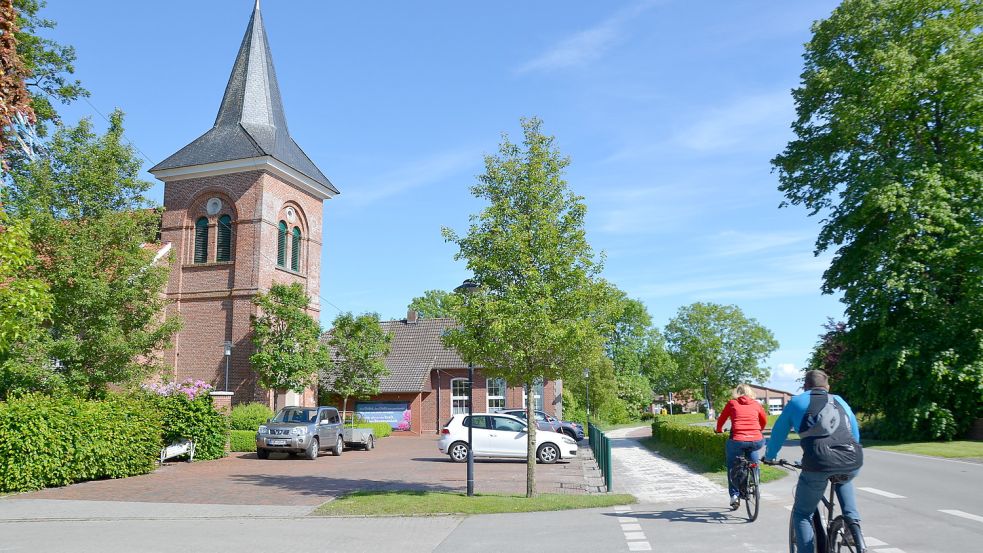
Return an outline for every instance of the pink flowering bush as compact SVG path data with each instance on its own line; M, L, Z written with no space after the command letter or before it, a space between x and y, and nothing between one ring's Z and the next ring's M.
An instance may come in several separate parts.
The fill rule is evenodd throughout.
M147 391L162 396L173 396L181 393L191 401L202 395L207 395L214 387L201 380L194 380L190 378L182 382L159 383L145 384L140 387Z
M403 419L397 426L397 430L406 431L410 430L411 410L408 409L403 412Z

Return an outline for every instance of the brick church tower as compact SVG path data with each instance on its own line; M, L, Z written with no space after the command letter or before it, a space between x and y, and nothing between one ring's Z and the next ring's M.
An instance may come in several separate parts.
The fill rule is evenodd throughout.
M339 192L290 137L259 4L257 0L212 129L151 169L151 173L164 182L164 208L161 242L170 243L174 253L167 293L169 301L168 315L180 315L184 328L173 338L172 348L164 352L164 361L174 368L175 379L196 378L212 384L216 389L234 392L234 402L272 401L272 393L259 386L248 359L253 352L249 318L257 312L252 300L257 293L267 291L273 283L301 283L310 294L310 314L318 318L323 202ZM277 403L314 403L312 390L300 397L290 395ZM226 359L226 343L231 342L231 355ZM228 362L228 388L224 379Z

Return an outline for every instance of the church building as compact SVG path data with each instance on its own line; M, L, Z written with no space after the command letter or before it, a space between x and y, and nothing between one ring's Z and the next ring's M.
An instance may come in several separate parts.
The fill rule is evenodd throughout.
M175 380L200 379L233 394L233 403L256 401L273 403L271 392L260 387L248 360L254 351L249 322L258 311L252 300L275 283L301 283L310 295L309 313L318 319L323 202L340 193L290 136L272 58L257 0L212 129L149 170L164 183L164 208L161 241L170 244L174 255L167 290L168 316L180 316L184 327L173 337L172 347L163 353L164 362L173 368ZM315 404L314 391L279 398L277 404Z

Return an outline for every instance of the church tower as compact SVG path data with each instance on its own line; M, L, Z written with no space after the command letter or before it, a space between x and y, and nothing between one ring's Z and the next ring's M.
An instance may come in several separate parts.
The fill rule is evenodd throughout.
M221 390L234 392L234 403L254 401L272 402L271 392L260 387L248 360L254 351L251 340L250 319L257 311L251 300L275 283L301 283L309 293L311 315L318 318L323 202L339 192L289 135L272 57L257 0L212 129L149 170L164 183L164 208L161 242L170 243L174 254L167 291L169 315L179 315L184 324L163 359L174 368L174 379L199 378ZM313 390L300 397L289 395L276 403L314 404ZM227 343L231 343L231 354L226 358Z

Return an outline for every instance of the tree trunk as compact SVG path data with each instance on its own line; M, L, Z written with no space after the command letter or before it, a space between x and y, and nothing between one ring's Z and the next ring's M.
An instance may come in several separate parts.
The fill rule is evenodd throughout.
M537 423L534 411L534 389L532 383L526 383L526 394L527 402L526 409L527 427L528 431L527 436L527 464L526 495L527 499L535 496L535 490L536 442Z

